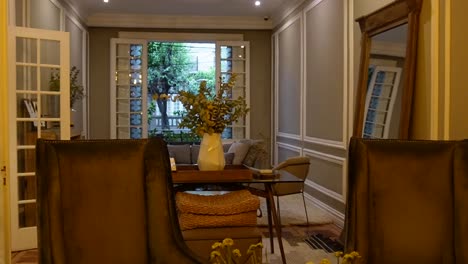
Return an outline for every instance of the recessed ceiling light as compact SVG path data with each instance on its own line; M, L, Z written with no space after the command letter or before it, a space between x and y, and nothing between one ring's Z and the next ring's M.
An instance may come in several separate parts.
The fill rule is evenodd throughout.
M110 1L108 0L103 0L104 3L108 3Z
M260 6L261 2L259 1L255 1L255 6Z

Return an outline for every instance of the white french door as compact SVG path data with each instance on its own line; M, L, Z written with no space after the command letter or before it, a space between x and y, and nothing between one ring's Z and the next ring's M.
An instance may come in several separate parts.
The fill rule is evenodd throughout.
M231 93L233 98L237 98L241 95L245 99L246 103L250 108L250 56L249 41L216 41L216 76L217 78L221 77L223 81L227 81L234 73L236 76L236 81ZM236 122L228 126L228 129L231 129L231 139L237 139L250 138L250 114L248 113L245 117L240 119Z
M57 31L17 27L10 27L9 32L10 57L9 62L9 119L9 148L10 162L8 170L10 177L11 238L12 251L37 248L36 223L36 203L35 146L37 138L58 139L70 139L69 64L69 33ZM56 80L53 86L51 80Z
M110 81L111 107L110 111L111 115L111 138L144 138L148 137L148 117L147 106L148 99L147 76L148 42L152 41L171 42L166 40L148 39L132 39L116 38L111 40L111 44ZM232 74L237 74L237 80L235 86L231 92L234 99L240 96L245 98L247 105L250 105L250 55L249 42L245 41L212 41L211 43L215 43L216 80L221 77L226 82ZM250 138L250 116L249 114L244 118L239 120L228 127L230 138L237 139Z
M111 98L111 129L110 133L112 138L126 139L130 138L134 139L147 138L148 133L147 124L147 44L146 40L117 39L111 39L111 70L110 74L111 78L110 92Z

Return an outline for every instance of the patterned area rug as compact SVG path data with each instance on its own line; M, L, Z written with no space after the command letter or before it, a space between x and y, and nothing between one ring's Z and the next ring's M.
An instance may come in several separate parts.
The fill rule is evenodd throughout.
M316 249L311 246L304 240L314 234L320 233L330 235L333 237L338 237L341 230L332 224L325 225L316 225L307 227L303 226L287 226L282 229L282 235L283 247L285 252L287 263L294 264L303 264L309 261L312 261L319 264L322 259L327 258L331 260L334 259L334 253L328 252L322 249ZM274 243L274 254L271 253L271 248L270 244L268 228L261 228L263 236L263 242L264 246L263 253L263 263L278 264L282 263L279 247L275 236Z
M295 194L293 195L283 196L279 198L280 203L280 207L281 223L283 226L294 225L305 225L307 224L305 213L304 206L301 194ZM318 207L306 198L306 203L309 221L309 225L325 224L332 223L332 220L328 214L322 209ZM257 219L258 225L263 226L268 226L266 200L260 196L260 208L262 213L262 217ZM276 203L276 196L275 198L274 198Z

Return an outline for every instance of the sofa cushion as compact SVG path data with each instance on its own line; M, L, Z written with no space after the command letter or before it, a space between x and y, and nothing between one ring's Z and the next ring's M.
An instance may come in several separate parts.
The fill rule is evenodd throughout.
M243 164L250 167L253 167L258 159L262 159L266 154L264 143L263 141L252 141L252 143L242 163Z
M250 147L250 144L246 143L237 142L233 142L231 146L228 151L228 153L234 153L234 159L232 164L235 165L241 165Z
M185 145L167 145L170 157L174 158L177 164L191 164L191 151L190 147L192 147L188 144L183 144Z
M197 164L198 160L199 153L200 149L200 145L192 145L191 148L191 164Z
M235 154L233 153L224 153L225 161L225 165L232 165L233 163L234 158Z
M231 147L232 143L223 143L223 150L226 154L228 152L230 147Z

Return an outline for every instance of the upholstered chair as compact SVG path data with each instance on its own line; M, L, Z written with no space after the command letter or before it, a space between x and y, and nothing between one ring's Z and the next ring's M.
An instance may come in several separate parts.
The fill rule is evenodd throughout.
M295 156L287 159L276 166L272 170L273 172L281 170L286 171L290 173L303 180L302 182L298 183L277 183L272 186L273 191L273 195L277 197L277 209L279 221L281 220L280 208L280 204L279 197L282 196L296 194L301 194L302 196L307 224L309 224L307 209L304 194L304 183L307 177L309 170L310 164L310 160L308 157L300 156ZM254 193L265 196L261 194L265 191L263 184L250 184L249 187Z
M437 141L377 140L351 138L349 152L349 170L345 225L345 250L349 252L355 250L359 252L365 264L423 263L428 264L468 264L468 141Z
M130 264L163 263L201 263L202 261L189 250L183 241L176 213L167 147L161 139L137 140L99 140L51 141L38 139L37 144L37 190L38 234L39 264L92 264L113 263Z

